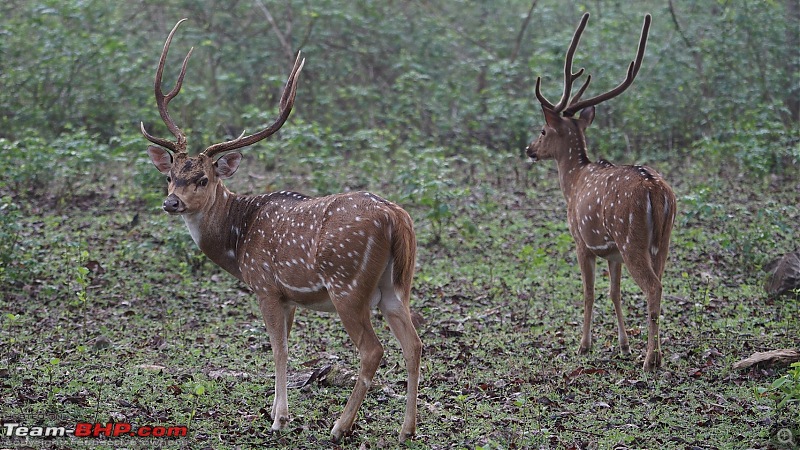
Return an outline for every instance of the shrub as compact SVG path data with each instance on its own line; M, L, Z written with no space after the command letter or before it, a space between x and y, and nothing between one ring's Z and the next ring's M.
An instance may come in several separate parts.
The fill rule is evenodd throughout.
M787 373L777 379L768 387L756 387L756 393L759 397L768 398L774 401L777 409L782 409L791 403L800 402L800 362L793 362Z

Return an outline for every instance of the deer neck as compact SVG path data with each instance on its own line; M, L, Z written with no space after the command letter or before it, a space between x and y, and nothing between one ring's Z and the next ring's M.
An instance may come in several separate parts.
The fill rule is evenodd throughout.
M197 213L183 216L185 222L193 239L203 253L215 263L240 280L242 277L238 262L238 250L247 230L247 226L253 221L249 219L257 209L256 204L247 196L233 194L221 182L217 187L213 199L207 203L206 207Z
M559 176L561 190L568 203L572 197L572 191L585 168L590 165L586 150L585 138L579 133L570 132L567 140L568 144L567 148L557 154L556 159Z

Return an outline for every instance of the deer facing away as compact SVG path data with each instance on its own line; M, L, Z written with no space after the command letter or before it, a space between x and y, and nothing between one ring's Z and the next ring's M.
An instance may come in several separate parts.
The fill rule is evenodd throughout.
M337 313L358 350L361 362L358 378L342 414L332 427L331 436L335 442L350 430L383 355L383 348L374 331L370 319L372 308L380 309L401 346L408 374L405 416L400 435L401 442L414 435L416 427L417 400L422 344L411 321L409 301L415 263L416 241L412 221L408 213L393 203L366 192L342 194L313 198L290 192L277 192L256 196L237 195L228 190L222 181L236 173L242 156L234 150L251 145L275 133L287 119L293 106L298 78L304 63L298 55L281 97L279 117L269 126L257 133L212 145L196 156L189 156L186 150L186 136L169 116L167 105L180 91L191 49L185 58L175 86L165 95L161 88L162 75L171 39L184 19L176 24L168 36L156 71L155 94L160 115L176 141L153 136L141 125L143 135L154 144L147 151L155 167L167 177L169 194L163 204L164 211L183 217L195 243L214 262L250 287L257 296L275 359L275 396L271 412L274 431L285 427L289 420L287 393L288 340L296 307Z
M572 59L589 18L586 12L575 32L565 58L563 94L555 106L540 93L541 78L537 78L535 92L543 111L545 123L538 138L527 147L526 154L534 160L554 159L557 164L560 186L567 203L568 227L575 241L584 290L584 318L579 353L587 353L592 345L591 328L596 258L601 257L608 261L611 297L617 318L620 351L629 355L630 350L620 298L621 267L623 263L647 298L648 342L643 368L651 372L661 365L662 356L659 339L659 321L662 292L662 278L668 253L670 236L676 212L676 200L672 189L655 170L645 166L618 166L603 160L593 163L587 158L585 132L595 117L595 105L619 95L630 86L639 70L644 55L651 17L645 17L636 58L630 63L625 80L612 90L585 100L579 100L592 79L589 75L574 97L570 98L572 83L584 73L583 69L572 73ZM578 118L573 116L580 111Z

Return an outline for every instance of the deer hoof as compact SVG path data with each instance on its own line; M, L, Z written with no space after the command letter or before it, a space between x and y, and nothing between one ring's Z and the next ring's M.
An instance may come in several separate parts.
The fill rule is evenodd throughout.
M278 431L284 428L289 423L290 419L288 416L284 415L278 415L280 416L276 416L272 425L271 428L274 431Z
M643 370L649 372L653 372L661 366L662 362L661 353L655 352L646 356L643 366Z
M403 443L413 438L416 432L412 431L401 431L398 438L400 443Z
M620 353L623 355L630 356L631 354L630 345L620 346Z
M415 418L412 420L405 420L401 428L400 433L398 438L400 443L404 443L407 440L411 439L415 436L416 428L416 422Z
M340 429L340 426L338 420L334 425L333 429L331 431L331 441L335 443L339 442L343 436L344 435L344 431Z

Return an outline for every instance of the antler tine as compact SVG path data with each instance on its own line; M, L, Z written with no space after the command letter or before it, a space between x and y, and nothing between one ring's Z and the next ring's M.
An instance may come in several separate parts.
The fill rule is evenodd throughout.
M535 88L535 94L537 98L542 105L548 109L553 110L555 106L547 100L541 93L540 89L541 81L541 77L537 77Z
M615 97L623 92L631 85L639 71L644 55L650 27L651 23L651 14L645 16L635 60L631 61L628 67L626 78L617 86L611 90L591 98L578 102L577 98L573 98L568 107L563 111L563 115L568 117L587 107L596 105L610 99Z
M572 66L574 54L578 46L582 34L588 22L590 15L587 11L582 17L581 21L574 34L565 59L564 74L564 88L562 96L559 102L554 109L555 112L560 112L566 107L569 100L572 83L583 74L584 70L583 68L574 73L572 71Z
M560 100L555 106L544 98L540 91L540 81L538 78L535 90L537 98L543 106L557 113L562 111L568 104L571 88L574 81L584 73L583 67L573 74L572 70L572 66L574 54L578 46L582 34L588 21L590 15L587 11L582 17L581 21L575 31L570 45L565 58L564 71L564 83L563 92Z
M572 98L568 104L572 104L578 101L583 94L590 83L592 78L591 75L587 75L587 78L581 87L578 91Z
M161 87L164 67L171 42L176 31L180 24L188 19L184 18L177 22L167 37L158 65L154 85L154 92L160 115L165 124L169 130L176 138L175 142L163 138L159 138L149 134L146 130L143 123L140 123L141 130L145 137L152 142L178 153L182 153L186 152L186 139L185 135L175 123L170 116L168 110L168 104L180 92L187 68L188 61L193 51L193 46L189 51L183 61L175 86L165 95Z
M299 50L292 70L288 78L281 97L280 104L280 112L278 118L270 125L258 133L246 136L244 132L238 137L232 140L212 145L203 151L203 154L212 157L220 153L233 150L251 145L273 134L279 130L288 118L292 110L296 94L297 84L298 79L304 65L305 59L301 57Z

